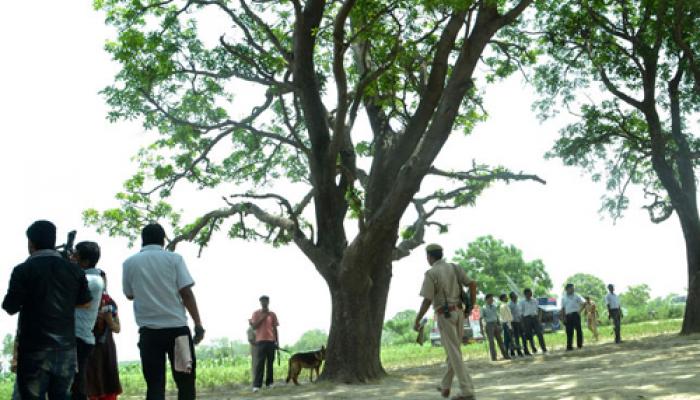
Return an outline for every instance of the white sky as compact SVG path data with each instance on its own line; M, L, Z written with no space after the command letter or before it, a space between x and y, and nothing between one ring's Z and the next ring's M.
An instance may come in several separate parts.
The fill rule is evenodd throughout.
M98 91L110 83L117 69L102 46L110 34L101 15L93 11L88 2L14 1L0 6L0 161L2 192L0 243L0 293L4 296L12 267L27 257L25 229L34 219L50 219L59 226L59 243L69 229L79 229L78 240L97 240L104 248L100 267L109 273L111 293L121 308L123 332L116 338L121 360L138 359L137 332L130 305L121 292L121 262L136 249L127 248L125 240L105 238L82 226L81 211L91 207L102 209L116 205L112 197L135 169L131 159L138 149L155 138L136 123L109 124L105 118L108 109ZM552 145L562 120L540 125L529 108L534 96L517 77L488 89L486 106L492 116L467 139L456 137L448 143L436 165L447 168L468 167L472 159L537 174L549 181L547 186L531 183L501 184L487 191L474 208L446 214L445 220L451 223L451 232L441 237L432 231L425 240L442 242L449 254L481 235L490 234L522 249L527 259L542 258L558 290L567 277L577 272L592 273L622 289L631 284L648 283L656 296L685 290L687 280L682 236L675 216L663 225L652 225L636 200L629 213L615 225L598 214L603 185L593 183L576 168L564 168L558 160L545 161L542 156ZM329 295L325 284L309 262L293 247L277 249L261 244L231 241L219 236L198 260L195 245L183 244L178 249L185 256L196 283L195 290L208 338L225 337L244 340L248 317L257 306L257 299L262 292L271 296L271 306L280 316L282 343L292 343L305 331L318 328L327 330L330 318ZM421 251L396 264L386 317L419 305L417 294L426 265ZM13 332L17 319L0 312L0 335ZM198 202L197 196L180 201Z

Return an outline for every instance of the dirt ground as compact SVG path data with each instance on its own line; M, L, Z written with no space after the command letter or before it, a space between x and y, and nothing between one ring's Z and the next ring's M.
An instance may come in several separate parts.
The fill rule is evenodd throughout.
M591 345L581 350L568 353L557 351L545 356L541 355L511 362L474 362L468 364L477 392L477 399L629 399L700 400L700 336L680 337L674 335L649 338L616 344ZM305 384L299 387L278 387L255 394L245 391L222 393L211 393L200 397L208 400L219 399L358 399L364 400L399 399L409 400L441 399L435 388L444 370L444 365L393 371L390 377L377 384L354 386L319 384ZM304 380L308 379L308 374L304 373Z

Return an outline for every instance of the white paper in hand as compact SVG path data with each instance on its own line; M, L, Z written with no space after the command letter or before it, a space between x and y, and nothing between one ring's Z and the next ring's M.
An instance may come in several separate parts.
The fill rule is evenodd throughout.
M183 335L176 338L175 342L174 353L174 367L175 371L190 374L188 373L192 373L193 358L190 347L189 339L187 335Z

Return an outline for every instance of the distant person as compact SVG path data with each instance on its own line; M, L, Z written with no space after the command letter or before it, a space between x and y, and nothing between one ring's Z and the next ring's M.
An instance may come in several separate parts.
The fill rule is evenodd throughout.
M524 292L525 298L520 303L523 319L523 325L526 338L524 345L524 351L527 356L529 352L527 344L530 343L532 349L532 353L537 353L537 349L534 342L534 336L536 335L543 353L547 352L546 344L544 339L542 325L540 321L539 310L539 303L537 299L533 298L531 289L527 288Z
M504 293L499 296L500 303L499 308L499 318L502 325L504 344L506 350L511 357L514 355L515 347L513 343L512 324L513 318L512 314L510 310L508 296Z
M79 265L84 271L92 299L88 308L79 308L75 310L76 349L77 355L77 369L71 391L73 400L87 400L86 381L86 365L95 345L95 339L93 331L97 318L104 288L104 282L100 272L96 267L101 255L101 251L98 243L85 241L77 244L73 256L73 261Z
M524 333L522 322L522 311L520 306L518 303L518 295L514 292L510 292L509 296L510 298L509 306L513 320L511 323L512 329L512 341L514 349L521 358L523 355L521 343L524 345L526 339ZM511 349L511 357L515 357L515 354Z
M493 361L497 361L497 351L495 346L494 339L497 343L499 349L504 359L510 359L503 342L501 331L501 323L499 319L499 308L494 303L494 295L489 293L485 297L486 304L484 306L481 311L481 317L485 324L485 328L488 340L491 359Z
M263 295L259 299L262 308L254 312L249 322L250 326L255 330L255 358L252 360L255 365L255 378L253 384L253 392L257 392L262 388L263 380L265 376L265 386L269 389L274 383L274 367L275 353L279 346L279 335L278 330L279 322L276 314L269 309L269 296Z
M623 318L623 314L621 308L621 304L619 298L615 293L614 285L610 284L608 286L609 293L606 295L605 300L608 311L608 318L613 321L615 340L617 344L621 343L621 319Z
M142 250L128 259L123 263L123 291L126 297L134 302L134 314L139 330L139 347L143 373L147 389L146 400L164 400L166 384L165 359L167 354L170 361L173 378L177 387L179 400L191 400L196 398L196 360L194 346L205 337L195 297L191 287L195 284L181 255L164 250L165 232L162 226L153 222L142 229ZM195 334L193 339L188 325L187 312L193 318Z
M87 364L87 392L89 400L115 400L122 392L120 380L116 347L113 335L120 333L120 324L117 304L109 295L106 289L107 283L106 273L100 272L106 286L101 298L100 309L94 329L95 347Z
M462 304L461 295L463 286L469 286L472 305L476 303L476 282L472 281L461 267L448 263L444 260L442 247L436 244L426 246L427 261L431 268L425 273L420 295L424 299L417 314L414 329L418 331L421 325L421 321L432 304L435 312L442 343L447 356L447 370L438 389L443 397L449 398L454 377L458 380L460 388L460 394L452 399L459 400L471 400L475 399L473 382L464 365L460 346L461 346L464 330L465 312Z
M576 334L577 348L581 349L583 346L583 334L581 322L581 310L583 307L585 302L579 295L575 293L575 287L572 283L568 283L565 288L566 292L562 298L562 304L561 315L565 316L565 323L567 339L567 344L566 351L573 351L573 341L574 331Z
M70 399L70 389L76 369L75 306L86 307L90 305L91 298L85 274L81 268L65 259L55 250L56 228L54 224L48 221L36 221L27 229L28 246L30 257L13 269L7 293L1 306L11 315L19 313L17 372L17 386L20 399L27 400L61 400Z
M587 322L588 329L590 330L594 337L595 341L599 341L599 335L597 327L598 323L599 317L596 304L592 301L590 296L585 296L585 302L583 311L585 315Z
M251 363L251 384L255 380L256 358L257 360L256 353L256 335L255 330L249 323L247 333L248 342L250 347Z

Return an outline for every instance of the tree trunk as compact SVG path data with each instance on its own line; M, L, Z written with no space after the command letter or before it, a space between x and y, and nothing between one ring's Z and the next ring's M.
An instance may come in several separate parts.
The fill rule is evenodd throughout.
M337 279L327 279L332 300L332 316L325 364L321 379L344 383L365 383L378 380L386 375L381 363L381 338L387 299L391 278L391 251L379 247L388 247L382 244L377 245L367 241L363 244L357 245L363 240L356 240L346 251L339 268Z
M687 216L680 212L678 214L681 221L686 246L686 250L688 274L688 288L685 312L681 332L684 335L700 333L700 220L691 216Z

